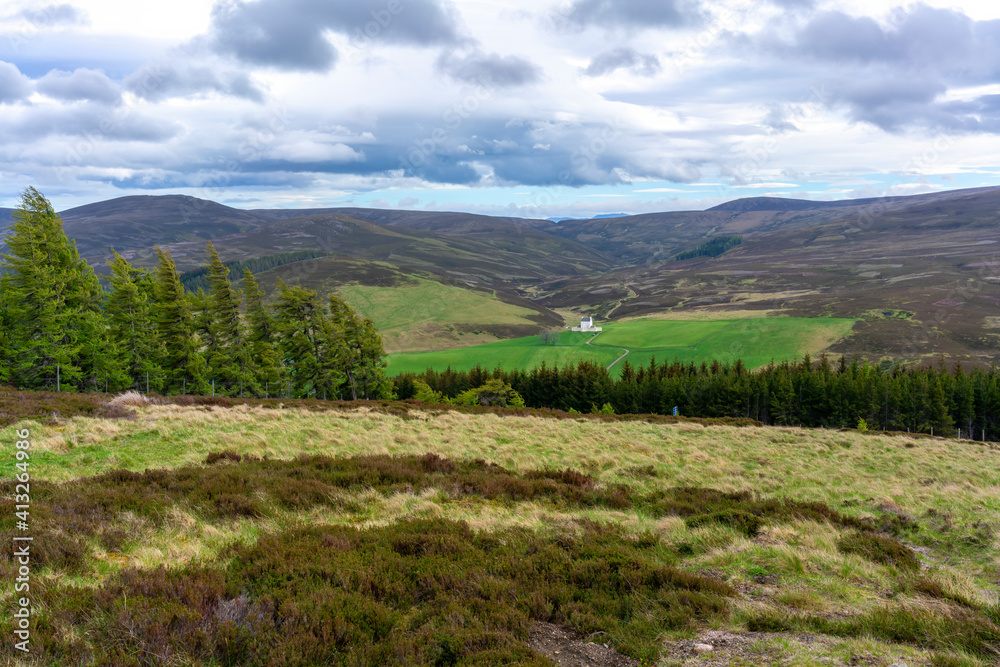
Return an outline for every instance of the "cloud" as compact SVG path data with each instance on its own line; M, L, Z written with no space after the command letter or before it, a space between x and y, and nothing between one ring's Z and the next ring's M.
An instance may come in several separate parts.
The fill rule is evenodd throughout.
M32 89L30 80L22 74L16 66L7 62L0 61L0 103L6 103L15 102L27 98L30 94Z
M34 26L64 26L87 25L91 22L86 12L70 4L52 4L33 9L26 9L18 13L17 16L24 19Z
M694 5L683 0L574 0L568 8L562 9L554 17L556 24L566 27L579 29L588 27L611 28L628 28L637 29L687 26L696 23L700 20L700 13Z
M93 149L93 143L106 140L152 142L161 142L177 136L183 129L180 124L140 113L123 107L111 110L105 105L92 102L83 102L72 107L63 107L20 109L19 113L6 115L0 121L0 136L9 137L13 143L29 137L34 141L44 137L53 136L86 137L89 151Z
M584 72L588 77L604 76L620 69L627 69L640 76L654 76L661 71L662 67L658 58L654 55L640 53L631 48L621 47L596 55Z
M332 2L328 0L259 0L252 2L237 0L222 0L213 7L209 44L218 53L233 56L246 63L274 67L279 69L323 72L331 69L337 61L338 52L326 37L327 31L339 32L360 40L379 40L388 43L423 46L452 45L461 41L454 9L442 0L352 0L348 2Z
M788 120L788 117L791 112L783 105L773 104L762 121L763 125L778 133L794 131L799 131L799 128L793 123Z
M798 53L822 59L868 62L878 59L886 59L892 50L886 35L874 19L867 17L853 17L838 11L829 11L818 15L811 19L796 37L794 49Z
M298 141L277 146L269 152L271 158L296 162L334 162L349 163L363 160L364 156L348 145L341 143L327 143L312 141Z
M541 69L524 58L516 56L504 56L494 53L487 54L479 50L466 54L444 53L436 60L436 69L454 79L467 83L489 86L510 87L525 85L538 81L541 76Z
M217 72L206 66L187 64L178 65L159 63L150 63L126 77L123 84L126 89L140 97L152 101L160 101L175 97L188 97L209 93L213 93L246 99L256 102L264 102L265 95L245 72L227 71Z
M791 10L800 9L809 9L815 6L817 0L771 0L772 3L782 8Z
M791 37L783 40L772 37L780 31L766 30L757 36L743 36L753 56L795 62L799 81L808 75L821 81L827 107L846 110L849 121L868 123L888 132L899 133L918 127L935 130L961 132L995 132L995 114L986 100L947 101L948 94L957 88L994 84L1000 80L1000 21L977 22L958 11L917 4L904 9L899 7L881 23L868 16L854 16L838 11L822 11L807 18L793 29ZM797 128L773 108L762 124L779 132ZM850 75L839 73L849 68Z
M111 105L118 103L121 99L121 92L119 86L110 80L103 71L84 68L79 68L71 72L53 70L48 73L37 82L37 90L46 95L53 98L68 101L88 100Z

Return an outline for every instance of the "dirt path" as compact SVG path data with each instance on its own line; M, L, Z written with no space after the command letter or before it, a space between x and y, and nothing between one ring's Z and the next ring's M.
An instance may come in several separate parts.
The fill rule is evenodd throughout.
M605 319L610 319L612 314L619 308L623 305L625 301L636 298L638 295L635 291L628 287L626 287L628 292L627 296L619 300L618 301L614 308L613 308L605 315Z
M607 366L606 370L610 371L614 366L626 356L630 353L630 349L620 347L616 349L624 350L623 354L622 354ZM587 345L591 345L592 341L598 337L601 334L599 333L593 336L584 343ZM616 346L606 346L609 347L618 347Z

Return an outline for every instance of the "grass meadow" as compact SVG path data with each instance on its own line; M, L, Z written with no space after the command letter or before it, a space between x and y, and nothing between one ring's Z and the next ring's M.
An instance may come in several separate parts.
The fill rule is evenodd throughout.
M491 294L443 284L434 280L408 275L409 281L389 288L376 286L354 284L337 287L337 293L363 316L371 318L382 335L389 350L434 349L449 341L469 345L496 338L486 333L456 332L448 328L457 325L530 325L532 311L501 301Z
M753 664L994 665L1000 643L998 528L1000 524L1000 450L973 442L861 432L710 424L698 421L610 421L591 416L557 419L510 412L475 414L414 403L309 411L294 402L227 406L162 404L136 408L132 420L85 416L23 419L0 431L2 466L14 471L15 428L31 431L34 620L39 664L526 664L557 664L530 647L536 622L555 623L601 641L642 665ZM13 500L5 497L0 529L13 534ZM692 653L695 641L714 643L713 663ZM8 641L0 654L9 664L19 664ZM15 567L7 554L0 561L9 582ZM7 585L0 598L9 609L15 592Z
M487 368L528 369L544 363L550 366L589 361L608 365L628 350L627 359L634 365L647 363L652 356L660 361L707 362L714 360L730 363L740 359L751 369L773 362L800 360L804 354L817 354L848 334L856 320L839 318L762 318L731 320L670 320L649 318L599 324L605 330L597 335L566 331L561 334L554 345L544 343L539 335L469 347L428 352L394 353L389 356L389 374L419 373L431 368L441 371L450 366L454 370L467 370L477 366ZM612 368L613 373L620 371L620 364Z

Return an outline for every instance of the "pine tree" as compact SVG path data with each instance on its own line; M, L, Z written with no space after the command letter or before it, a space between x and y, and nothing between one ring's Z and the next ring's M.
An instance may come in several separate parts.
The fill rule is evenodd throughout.
M343 332L337 341L336 350L337 359L345 379L342 389L338 392L342 398L359 399L387 398L391 393L390 385L385 376L386 363L383 342L370 318L361 318L343 299L335 295L330 295L330 312L332 321L336 329Z
M152 313L154 281L148 270L135 268L117 252L113 251L113 259L108 262L111 272L110 281L113 288L107 298L106 307L112 337L119 348L124 379L116 383L109 382L109 387L121 388L133 386L144 389L148 386L151 390L161 391L165 379L163 369L158 362L166 355Z
M250 269L244 269L245 302L248 327L248 338L251 349L252 361L255 367L259 384L264 383L265 392L269 394L272 387L277 388L283 378L281 356L276 345L276 335L274 318L264 305L264 294Z
M184 391L194 394L208 393L209 385L206 378L207 368L204 358L199 352L199 346L194 330L193 316L170 251L156 246L156 252L159 259L153 291L155 299L155 320L165 351L160 365L165 370L165 391L172 393Z
M260 394L253 366L251 346L246 336L240 314L241 296L233 287L229 279L229 270L223 263L212 242L207 244L209 260L207 267L210 289L206 305L207 327L210 337L205 346L210 375L217 379L229 394Z
M306 397L333 398L345 379L337 357L338 340L342 334L335 325L323 307L316 292L296 286L289 287L283 282L279 282L280 293L276 305L275 325L280 349L290 369L290 380L296 395Z
M16 385L26 388L55 387L59 378L59 386L95 386L98 376L114 368L114 355L110 349L107 329L100 315L100 304L103 294L95 274L63 231L62 220L42 194L30 187L25 190L6 239L9 251L0 263L0 306L4 314L6 374Z

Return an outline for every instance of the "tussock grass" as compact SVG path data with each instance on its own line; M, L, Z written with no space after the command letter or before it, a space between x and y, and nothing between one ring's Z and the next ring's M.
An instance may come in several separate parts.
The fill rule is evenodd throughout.
M150 404L150 399L136 391L130 390L116 396L109 401L107 405L118 408L133 406L145 406Z

